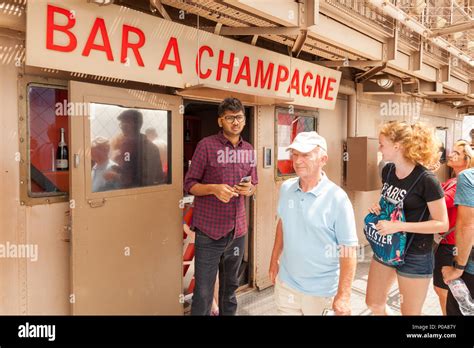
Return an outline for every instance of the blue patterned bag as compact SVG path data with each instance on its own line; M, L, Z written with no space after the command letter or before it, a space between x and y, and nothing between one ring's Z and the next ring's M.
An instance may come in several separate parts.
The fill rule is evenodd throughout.
M379 202L381 208L380 215L369 213L364 220L364 233L373 251L375 258L382 263L389 266L398 266L403 264L406 252L413 239L414 235L408 240L407 233L402 231L384 236L380 235L375 227L380 220L385 220L395 222L406 222L403 206L403 201L425 173L424 170L414 182L401 201L394 202L390 199L382 195ZM392 168L395 166L390 164L386 182L388 182ZM426 206L419 220L419 222L425 214Z

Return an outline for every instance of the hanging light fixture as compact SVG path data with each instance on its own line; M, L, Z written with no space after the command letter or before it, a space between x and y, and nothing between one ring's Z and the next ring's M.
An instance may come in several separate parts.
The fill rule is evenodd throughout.
M392 87L393 85L393 80L389 79L377 79L376 81L377 85L381 87L381 88L388 89Z
M93 3L97 5L102 6L110 5L114 3L114 0L87 0L88 3Z

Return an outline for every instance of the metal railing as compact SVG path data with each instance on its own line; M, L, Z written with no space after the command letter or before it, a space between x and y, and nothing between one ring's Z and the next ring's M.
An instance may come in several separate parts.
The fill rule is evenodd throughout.
M345 13L362 21L366 24L370 25L386 33L391 35L393 33L394 25L394 21L391 17L386 16L379 10L371 7L363 0L325 0L325 3L332 6Z

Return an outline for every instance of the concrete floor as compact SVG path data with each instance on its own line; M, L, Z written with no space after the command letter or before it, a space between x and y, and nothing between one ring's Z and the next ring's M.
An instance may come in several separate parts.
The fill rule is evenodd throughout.
M254 290L238 295L238 315L278 315L273 297L273 286L262 291ZM359 261L355 279L353 283L351 300L352 306L352 315L369 315L371 314L365 304L365 297L369 266L369 262L372 256L371 248L367 246L364 250L364 257ZM431 285L426 299L424 305L422 313L425 315L442 315L437 296ZM392 288L389 294L388 304L395 315L400 315L399 296L398 286L395 284Z

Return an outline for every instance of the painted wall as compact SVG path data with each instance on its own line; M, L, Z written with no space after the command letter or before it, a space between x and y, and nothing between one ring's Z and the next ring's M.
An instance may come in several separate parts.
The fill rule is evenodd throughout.
M19 103L26 103L25 92L17 89L17 75L22 71L15 66L15 57L20 43L12 38L0 37L0 47L6 48L0 55L0 121L0 178L0 190L2 197L0 201L0 244L12 246L27 245L37 252L37 258L0 258L0 314L69 314L69 243L64 240L64 230L67 220L68 203L60 203L27 207L20 205L19 186L20 180L18 156L19 150L19 137L24 135L18 133L18 119L20 115L18 102L19 91L23 96Z

